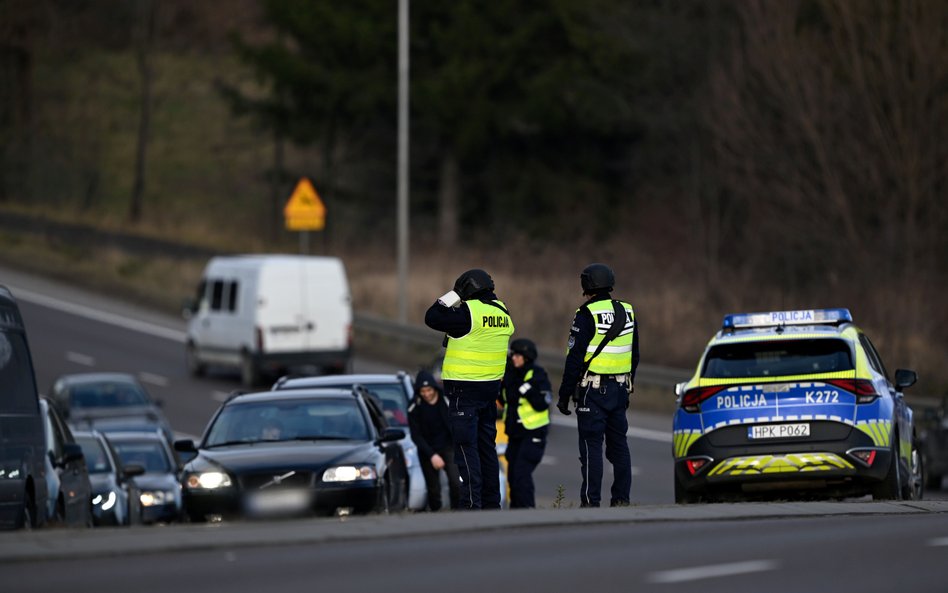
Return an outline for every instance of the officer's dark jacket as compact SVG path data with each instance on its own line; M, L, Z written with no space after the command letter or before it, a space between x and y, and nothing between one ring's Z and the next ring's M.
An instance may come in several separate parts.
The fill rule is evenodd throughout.
M448 405L442 389L432 375L426 371L419 371L415 381L415 392L414 397L408 409L409 427L412 439L418 448L420 459L429 459L437 452L431 444L440 441L449 443L453 442L450 430ZM430 406L420 395L420 388L422 384L427 384L435 388L439 394L438 400L434 406L440 413L441 422L433 423L423 421L424 415L422 411L422 406Z
M586 306L581 306L574 318L569 335L568 350L562 381L558 394L560 399L567 398L572 395L581 376L585 364L584 360L588 345L594 336L596 329L595 321ZM633 330L633 339L631 355L631 377L633 385L640 357L639 350L639 322L636 318ZM601 292L591 296L583 305L612 298L608 292Z
M508 360L502 384L500 401L503 406L509 400L505 421L505 430L508 436L513 437L520 436L528 432L519 421L518 407L520 397L525 397L533 408L539 412L549 408L552 389L548 375L544 368L528 360L519 370ZM521 395L520 388L525 383L524 378L529 370L533 370L533 376L528 382L531 388ZM536 430L546 430L546 426Z
M462 338L471 331L471 313L465 301L455 308L447 307L436 301L427 311L425 317L425 325L437 331L443 332L454 338ZM448 393L457 393L453 388L460 388L463 397L478 400L495 401L500 387L500 381L459 381L446 379L444 383L445 389ZM477 296L477 300L488 302L498 299L492 291L487 291Z

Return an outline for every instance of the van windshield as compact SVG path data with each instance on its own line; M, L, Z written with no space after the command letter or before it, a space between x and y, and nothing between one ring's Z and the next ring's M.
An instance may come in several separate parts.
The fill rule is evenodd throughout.
M854 369L849 343L838 339L803 339L798 340L748 342L716 345L712 347L707 354L701 376L705 378L736 378L804 375L848 371Z

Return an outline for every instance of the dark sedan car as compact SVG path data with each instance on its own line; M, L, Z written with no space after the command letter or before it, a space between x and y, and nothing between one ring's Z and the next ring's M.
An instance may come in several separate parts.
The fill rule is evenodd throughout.
M134 478L140 509L140 521L145 524L174 522L181 518L183 509L177 462L173 453L163 436L157 431L151 432L127 432L107 433L108 438L116 451L123 466L127 467L140 466L145 469L143 473Z
M122 431L141 431L160 430L169 443L173 443L173 432L160 407L160 402L152 399L140 382L130 373L79 373L60 376L54 383L50 396L68 423L75 429L86 430L96 429L109 432Z
M94 526L119 526L131 524L138 515L138 506L135 502L138 492L133 478L144 473L145 468L141 466L123 466L117 453L107 438L97 431L77 431L73 434L82 448L86 461L92 486L91 500Z
M237 395L222 405L212 419L199 446L188 440L175 442L178 451L199 453L185 466L182 481L185 510L192 521L217 520L236 517L252 518L312 514L343 514L404 509L406 504L407 475L404 454L398 442L405 436L404 430L388 428L380 405L376 398L360 387L347 390L327 388Z

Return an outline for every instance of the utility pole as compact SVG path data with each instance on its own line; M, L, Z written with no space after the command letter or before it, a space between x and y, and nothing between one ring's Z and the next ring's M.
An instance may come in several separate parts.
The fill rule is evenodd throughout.
M409 262L409 226L408 222L409 212L408 206L409 186L409 60L409 0L399 0L398 30L398 153L397 222L397 299L398 321L403 324L407 323L407 286Z

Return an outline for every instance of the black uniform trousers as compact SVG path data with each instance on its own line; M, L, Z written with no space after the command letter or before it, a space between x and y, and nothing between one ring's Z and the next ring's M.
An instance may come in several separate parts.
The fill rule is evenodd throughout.
M501 509L501 500L499 482L499 461L496 449L496 410L495 399L487 400L474 399L463 396L460 389L445 387L449 399L450 421L455 447L455 460L460 476L460 509Z
M580 397L576 410L579 435L579 447L582 476L582 485L580 495L581 507L600 507L603 468L602 449L604 439L607 460L613 465L614 479L611 491L611 505L629 504L631 484L631 458L627 440L628 422L626 415L629 399L626 383L619 383L613 377L602 376L599 388L587 386Z
M510 508L535 508L535 490L532 473L542 460L547 440L548 425L531 430L526 430L515 436L508 436L508 443L505 455L508 464L507 471L508 482L510 489Z

